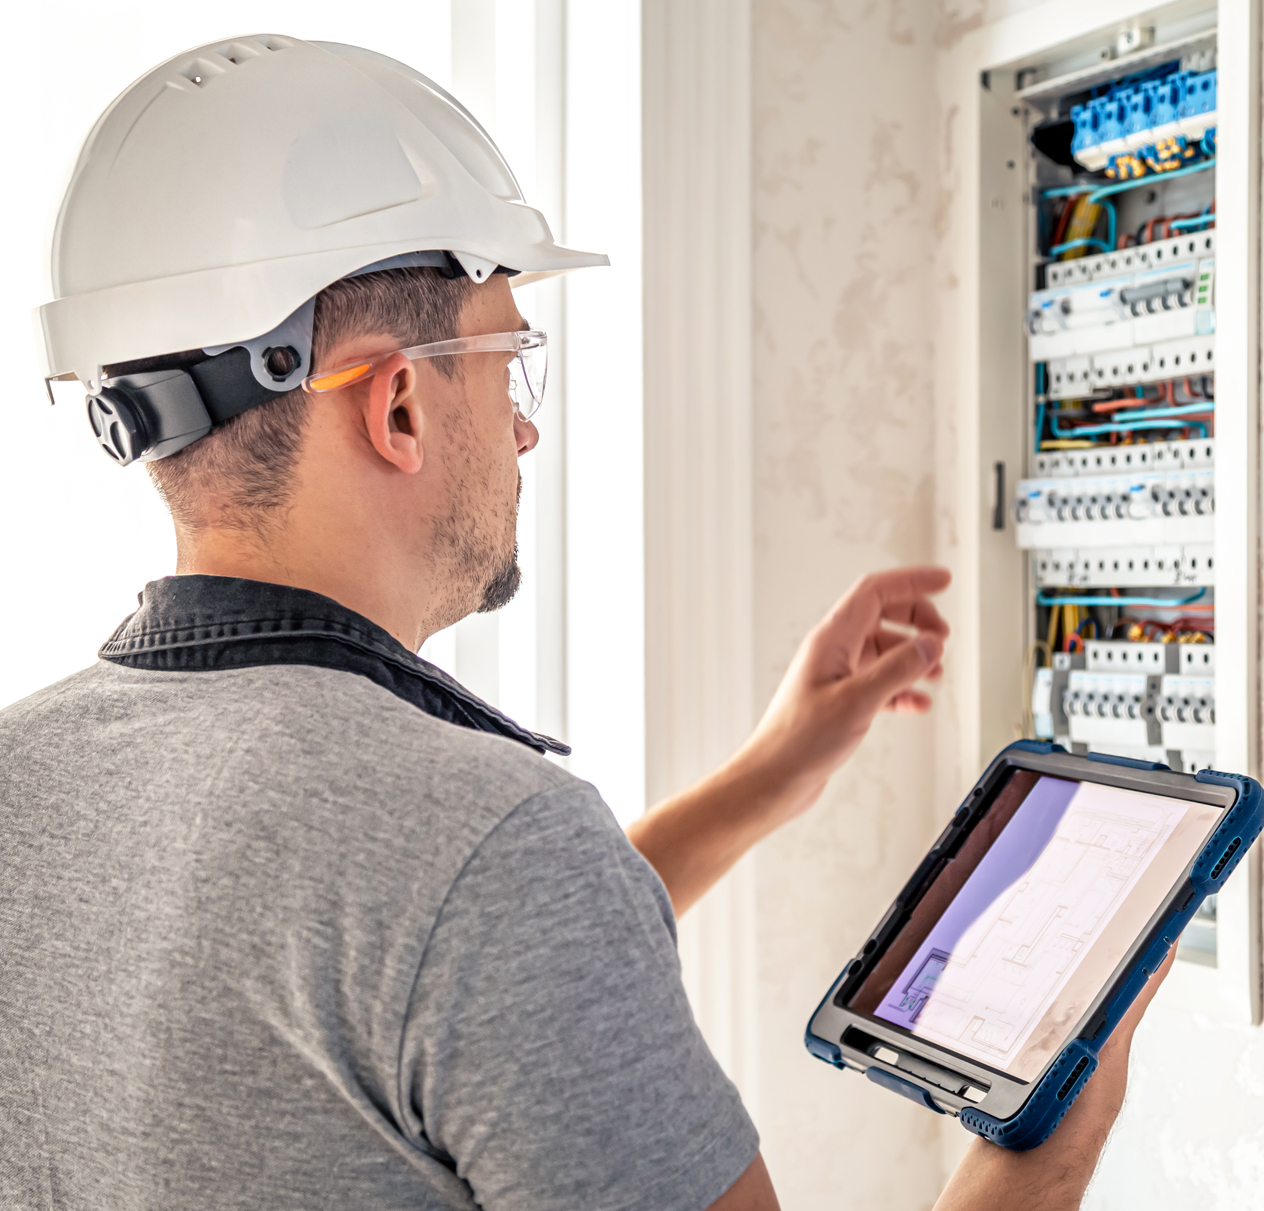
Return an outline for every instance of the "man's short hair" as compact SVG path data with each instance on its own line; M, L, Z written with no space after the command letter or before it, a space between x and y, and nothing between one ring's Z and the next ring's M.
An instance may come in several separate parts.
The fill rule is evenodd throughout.
M311 398L299 388L226 421L203 438L169 457L146 464L150 475L177 523L193 530L207 525L206 504L210 498L222 503L214 524L250 530L267 521L268 514L287 505L291 496L293 472L305 430ZM375 272L334 282L316 297L313 325L313 366L321 367L328 352L342 341L362 334L383 333L397 339L401 348L458 337L460 314L472 284L467 277L449 277L434 268L407 268ZM433 358L439 372L450 378L457 374L457 358Z

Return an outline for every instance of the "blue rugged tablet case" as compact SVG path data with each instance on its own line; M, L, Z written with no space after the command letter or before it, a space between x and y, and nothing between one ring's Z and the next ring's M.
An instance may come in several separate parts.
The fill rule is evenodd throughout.
M971 1106L962 1107L958 1120L969 1130L1009 1150L1026 1151L1044 1142L1060 1123L1098 1065L1099 1051L1205 898L1220 889L1264 827L1264 789L1250 777L1203 770L1194 776L1198 782L1231 788L1238 796L1194 863L1182 895L1178 895L1168 915L1152 933L1152 939L1095 1018L1092 1037L1074 1037L1047 1070L1017 1113L1002 1121ZM929 1091L882 1069L870 1068L865 1073L869 1080L944 1114ZM811 1033L811 1018L804 1042L814 1056L841 1069L847 1067L837 1046ZM1090 752L1089 760L1141 770L1169 770L1166 765ZM1065 749L1050 742L1022 740L1009 745L997 758L1016 751L1040 754L1065 753ZM834 994L832 987L821 1006Z

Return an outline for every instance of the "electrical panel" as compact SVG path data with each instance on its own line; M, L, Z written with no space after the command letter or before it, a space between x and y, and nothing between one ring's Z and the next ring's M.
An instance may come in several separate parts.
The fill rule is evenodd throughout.
M1156 47L1135 72L1070 71L1063 89L1043 86L1028 104L1029 288L1021 320L1028 370L1026 466L1010 493L1008 522L1028 563L1026 700L1028 735L1055 740L1076 752L1094 751L1155 761L1193 773L1216 760L1215 586L1216 582L1216 146L1218 79L1214 37L1164 58Z

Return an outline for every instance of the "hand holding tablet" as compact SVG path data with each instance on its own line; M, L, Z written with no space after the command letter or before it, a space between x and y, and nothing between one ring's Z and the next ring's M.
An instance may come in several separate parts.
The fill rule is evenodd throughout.
M1204 771L1196 777L1125 759L1073 756L1048 743L1018 742L994 760L852 963L846 967L812 1018L805 1041L812 1053L962 1122L969 1129L1009 1149L1030 1149L1051 1134L1097 1067L1099 1052L1204 897L1219 888L1264 825L1264 794L1253 779Z

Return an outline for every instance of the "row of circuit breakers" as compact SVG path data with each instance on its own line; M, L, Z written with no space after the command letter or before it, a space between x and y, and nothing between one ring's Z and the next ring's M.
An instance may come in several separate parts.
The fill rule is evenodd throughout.
M1216 234L1214 230L1047 266L1046 289L1032 293L1027 317L1032 361L1049 362L1048 378L1056 397L1073 398L1100 387L1208 372L1208 359L1174 360L1182 354L1208 348L1188 339L1214 333L1214 259ZM1133 371L1108 377L1108 369L1122 357Z
M1088 640L1083 653L1056 653L1051 667L1036 671L1032 702L1036 735L1100 751L1119 752L1161 762L1192 773L1215 763L1215 646L1210 644L1174 644Z
M1178 600L1214 586L1215 438L1196 438L1038 451L1031 462L1033 476L1018 483L1013 507L1019 547L1030 552L1032 579L1037 592L1088 590L1104 593L1185 586ZM1209 230L1045 265L1044 288L1031 293L1026 318L1030 361L1037 366L1038 408L1054 411L1059 400L1082 400L1108 388L1135 388L1143 411L1145 383L1198 381L1215 369L1215 230ZM1215 762L1215 646L1210 643L1159 643L1087 638L1079 651L1054 652L1051 667L1036 669L1030 705L1037 735L1071 745L1160 761L1191 772ZM1076 159L1091 169L1102 169L1114 155L1174 133L1195 139L1215 125L1215 73L1183 72L1100 98L1074 110ZM1126 411L1113 411L1109 419L1127 419Z

